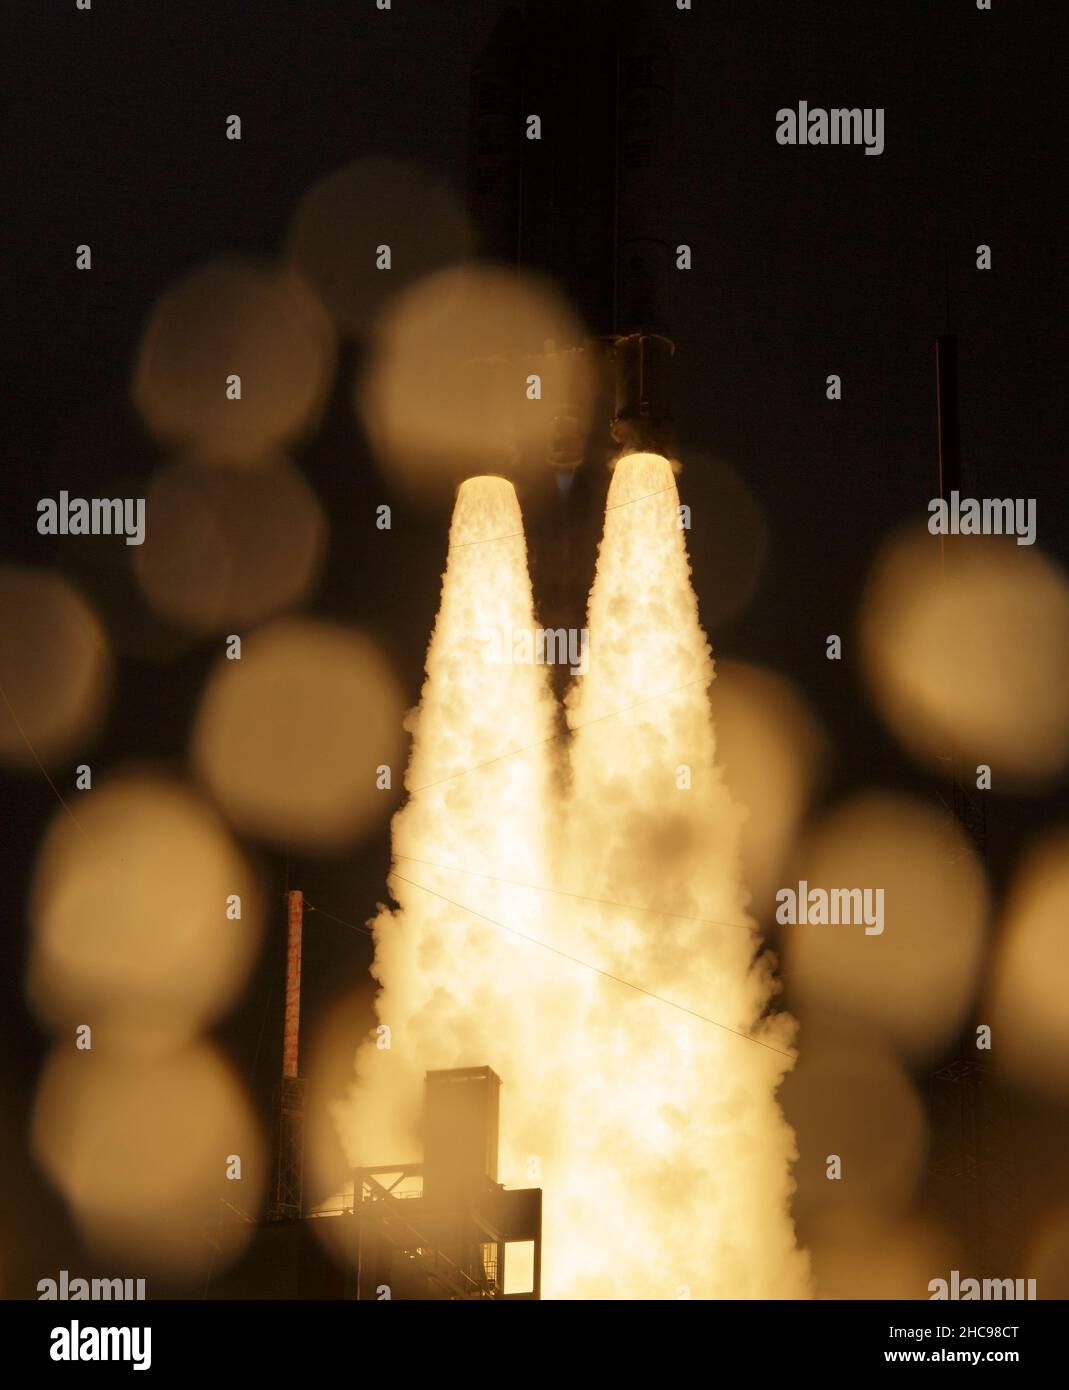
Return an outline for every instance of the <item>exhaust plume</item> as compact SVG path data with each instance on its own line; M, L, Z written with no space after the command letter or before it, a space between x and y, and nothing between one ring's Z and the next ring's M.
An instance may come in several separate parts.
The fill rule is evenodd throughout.
M379 1030L357 1053L359 1085L340 1114L342 1133L353 1164L415 1159L420 1150L418 1127L425 1070L488 1064L511 1079L502 1099L502 1130L521 1144L527 1125L510 1107L524 1102L523 1079L542 1050L539 1032L563 994L559 961L521 937L543 937L544 896L537 888L550 881L547 858L552 743L556 714L544 665L487 661L495 635L533 630L534 616L521 514L513 485L500 477L477 477L462 483L456 502L439 614L430 643L420 706L407 723L414 739L405 784L410 798L393 820L391 891L399 906L381 909L374 923ZM502 1169L522 1176L522 1168L503 1151ZM550 1054L545 1054L538 1075L548 1082Z
M589 663L565 700L571 736L568 765L558 777L556 710L542 666L487 664L482 644L489 627L534 625L521 518L512 488L500 479L473 479L459 493L438 621L432 638L408 776L411 798L393 822L395 910L382 909L375 923L379 1019L391 1029L389 1051L370 1040L357 1055L358 1084L336 1114L354 1164L413 1155L424 1070L488 1064L503 1077L501 1181L543 1187L543 1295L570 1298L795 1297L808 1292L808 1269L788 1214L794 1139L774 1095L792 1060L793 1020L765 1014L776 986L745 906L738 865L738 817L718 772L707 690L714 671L690 581L672 470L659 455L631 455L616 466L589 610Z
M787 1213L794 1140L775 1099L776 1086L791 1064L792 1021L782 1014L763 1019L774 989L770 963L747 916L739 866L739 818L718 771L707 691L714 674L710 649L699 622L671 467L660 455L625 455L614 472L589 608L590 672L574 684L567 698L572 785L563 840L563 887L597 901L568 900L575 951L617 977L642 986L657 998L605 982L591 1002L582 1054L576 1061L587 1093L575 1111L575 1166L586 1169L587 1198L569 1181L579 1219L571 1232L566 1293L589 1297L797 1297L806 1291L806 1268ZM584 1271L578 1259L583 1246L598 1264Z

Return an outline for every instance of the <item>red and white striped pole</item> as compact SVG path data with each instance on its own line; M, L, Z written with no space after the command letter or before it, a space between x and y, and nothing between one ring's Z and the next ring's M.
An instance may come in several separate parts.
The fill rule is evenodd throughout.
M301 961L303 909L303 891L291 890L288 894L288 921L282 1075L284 1079L298 1077L298 1057L300 1014Z

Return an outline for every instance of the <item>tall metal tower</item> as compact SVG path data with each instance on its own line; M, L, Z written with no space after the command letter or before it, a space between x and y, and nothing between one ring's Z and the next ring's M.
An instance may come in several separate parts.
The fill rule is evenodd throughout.
M298 1075L303 909L303 894L301 890L292 890L287 895L287 950L282 1073L275 1092L276 1132L276 1177L274 1199L271 1206L272 1220L297 1219L303 1214L303 1173L304 1163L306 1082Z
M1017 1179L1012 1108L1006 1087L987 1062L990 1054L976 1047L975 1020L971 1020L960 1037L957 1055L933 1071L929 1080L929 1151L926 1192L933 1212L946 1222L960 1242L971 1275L995 1277L1012 1268L1019 1228L1019 1189ZM948 332L936 341L936 373L940 495L949 504L951 491L963 491L958 404L958 357L956 337ZM964 764L957 749L950 748L945 758L949 805L982 860L986 860L987 832L983 794L976 789L974 770ZM955 546L944 546L943 577L952 581Z

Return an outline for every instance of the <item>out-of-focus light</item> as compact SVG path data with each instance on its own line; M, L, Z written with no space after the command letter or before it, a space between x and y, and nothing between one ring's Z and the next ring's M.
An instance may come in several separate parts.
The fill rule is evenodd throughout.
M235 460L257 460L269 449L298 437L313 420L325 397L333 369L334 345L330 321L304 279L295 270L267 268L232 257L196 269L167 290L155 307L142 342L134 374L133 399L149 427L165 442L192 446L209 455ZM240 399L234 395L239 377Z
M693 558L697 586L702 592L702 623L710 632L745 609L756 590L764 567L768 544L768 532L763 510L741 474L727 460L688 449L681 451L681 494L690 514L690 535L699 528L703 541Z
M790 1005L800 1010L804 1027L808 1008L824 1007L868 1020L909 1055L919 1056L954 1037L974 991L988 908L988 892L984 871L961 826L954 818L912 798L869 792L838 807L809 834L799 848L784 886L797 893L800 880L811 890L869 890L873 916L883 894L882 931L869 933L863 924L799 922L778 927L786 959L785 977Z
M1028 1253L1023 1265L1028 1277L1036 1279L1036 1295L1038 1299L1063 1300L1069 1299L1069 1204L1064 1204L1046 1213L1030 1239Z
M793 1173L798 1187L791 1207L804 1245L817 1234L829 1239L847 1238L858 1225L892 1221L901 1217L912 1202L925 1157L926 1133L922 1107L906 1071L877 1033L860 1026L819 1016L801 1030L799 1062L780 1088L785 1115L795 1131L800 1157ZM839 1177L828 1177L832 1158L839 1159Z
M388 305L374 327L370 356L357 384L357 407L378 460L392 480L417 500L433 504L450 499L458 481L477 473L505 473L511 478L549 476L548 458L558 415L565 410L585 431L591 405L592 369L586 354L576 349L558 350L553 345L581 342L582 333L570 309L546 283L501 267L471 266L446 270L415 285Z
M135 1052L166 1050L191 1036L232 1002L257 953L261 926L260 900L246 863L213 808L184 785L155 775L133 774L106 781L78 802L77 824L63 811L54 817L39 853L31 896L33 943L28 976L29 995L39 1015L56 1026L89 1023Z
M980 1022L991 1022L993 1059L1022 1085L1069 1099L1069 953L1067 949L1067 925L1069 921L1069 833L1064 831L1049 838L1028 855L1012 883L999 933L985 1010Z
M32 1125L33 1150L40 1165L69 1202L81 1233L101 1253L123 1259L132 1273L166 1272L188 1276L211 1257L205 1229L221 1215L221 1198L253 1220L258 1216L265 1172L262 1140L245 1094L215 1050L203 1043L143 1065L102 1051L81 1052L66 1044L54 1050L40 1078ZM228 1241L224 1259L234 1257L256 1228L248 1223L237 1229L238 1240ZM240 1159L240 1178L226 1176L237 1172L233 1159Z
M352 1081L353 1059L357 1046L363 1042L374 1025L372 981L348 991L321 1012L307 1042L302 1044L302 1072L308 1083L306 1106L306 1181L309 1190L320 1193L334 1193L352 1181L352 1165L348 1163L331 1111L339 1095L343 1095ZM353 949L360 950L359 940Z
M306 1044L302 1044L302 1073L307 1079L306 1116L305 1185L312 1207L332 1212L352 1201L353 1165L348 1162L334 1116L339 1100L352 1085L353 1055L375 1025L373 981L345 992L320 1014ZM321 1239L333 1259L343 1266L351 1257L351 1244L347 1234L332 1221L313 1221L309 1228ZM390 1140L377 1136L376 1141L382 1153L386 1153ZM418 1142L408 1151L411 1155L420 1152Z
M751 910L768 919L785 860L826 759L827 745L822 729L797 688L773 671L743 662L720 661L710 694L717 744L717 755L733 800L747 812L740 835L745 881L751 893Z
M911 1220L891 1227L881 1226L875 1229L862 1225L833 1237L818 1234L810 1243L816 1298L830 1300L925 1300L931 1297L930 1283L935 1278L949 1279L951 1270L960 1266L952 1236L938 1227Z
M76 748L83 748L99 722L109 690L112 664L108 640L93 610L67 581L55 574L29 568L4 567L0 572L0 684L7 699L0 700L0 760L19 766L35 766L34 755L49 763Z
M1032 784L1062 770L1069 761L1069 584L1061 570L1040 553L1009 538L955 537L942 540L924 533L908 533L892 542L877 561L862 604L860 630L866 677L874 703L897 737L919 759L943 771L952 746L969 763L991 767L994 788Z
M192 744L193 766L234 824L247 833L312 850L333 851L351 843L397 803L380 769L389 769L391 788L400 787L403 707L401 691L389 663L375 643L357 631L322 621L281 619L247 638L240 661L221 660L210 678L197 715Z
M317 499L296 468L278 457L256 468L205 468L190 460L168 465L155 477L147 499L148 528L144 544L133 551L133 563L139 582L154 610L168 621L201 633L245 627L307 599L317 579L324 554L327 524Z
M414 281L467 257L471 239L467 217L455 196L429 172L383 157L365 157L336 170L309 188L293 216L288 239L288 252L309 280L343 332L359 333L386 299Z

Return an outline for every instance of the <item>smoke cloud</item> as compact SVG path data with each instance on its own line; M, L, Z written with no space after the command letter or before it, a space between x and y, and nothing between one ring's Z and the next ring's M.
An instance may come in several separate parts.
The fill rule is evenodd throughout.
M788 1209L795 1141L775 1096L793 1061L793 1019L768 1012L777 985L746 905L739 867L739 819L719 772L707 692L714 668L692 590L672 468L658 455L630 455L615 468L589 610L589 663L567 693L565 732L542 665L486 663L485 636L492 627L532 628L535 622L519 508L511 485L497 478L472 479L459 492L438 620L431 642L406 785L411 796L393 823L393 909L382 908L375 923L379 1031L357 1054L357 1082L335 1114L353 1164L416 1159L423 1073L431 1068L489 1065L502 1077L501 1182L543 1187L543 1296L576 1298L797 1297L808 1293L808 1258L798 1250Z

